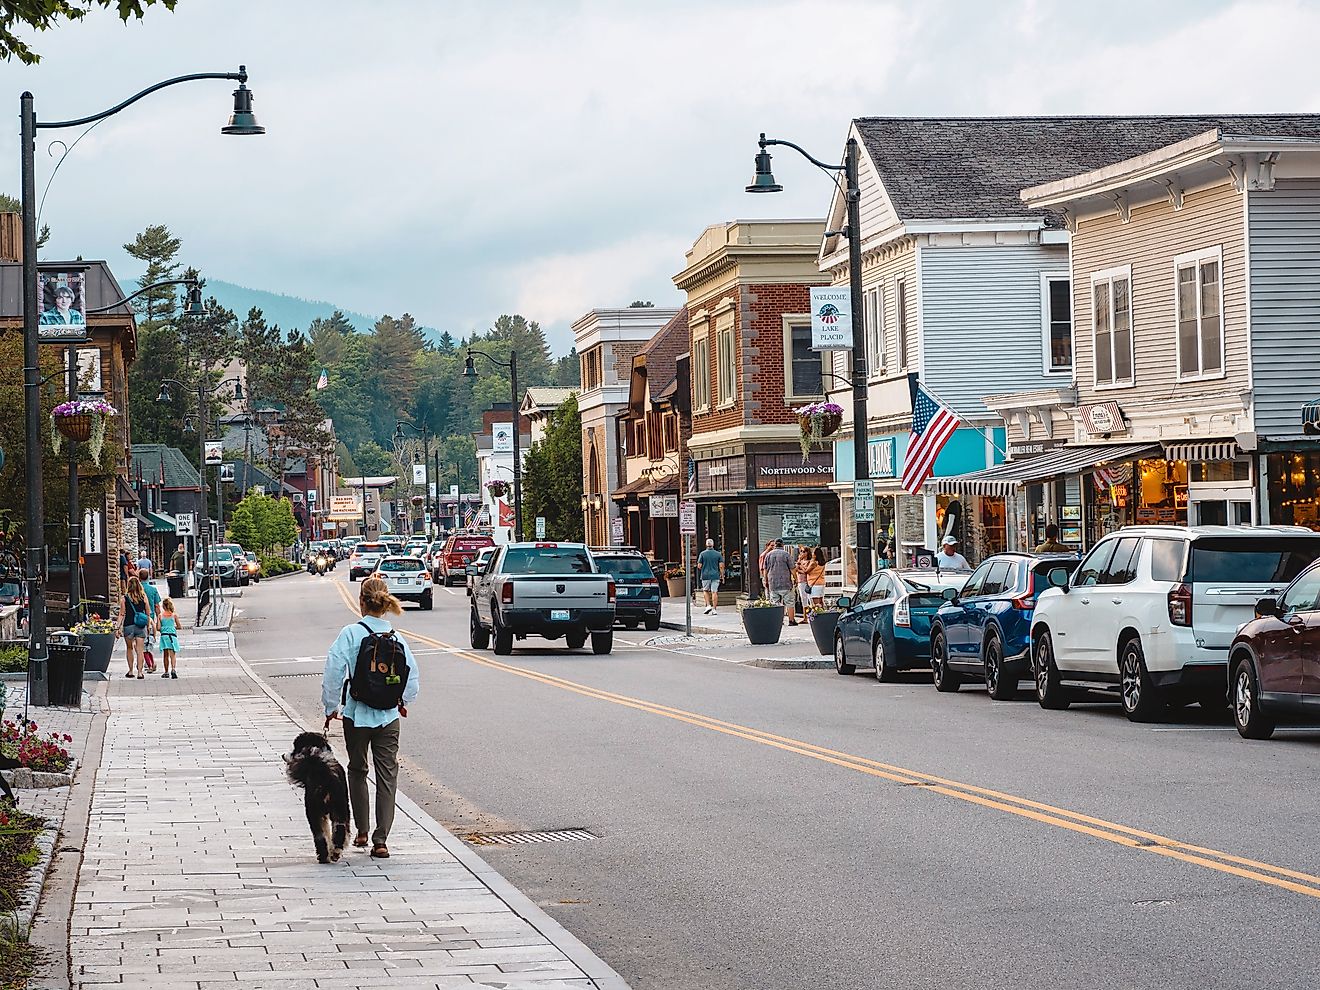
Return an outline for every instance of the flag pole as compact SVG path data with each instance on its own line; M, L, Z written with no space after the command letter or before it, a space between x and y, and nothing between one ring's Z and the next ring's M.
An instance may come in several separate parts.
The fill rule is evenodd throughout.
M992 435L986 431L986 428L969 423L959 415L960 422L970 428L982 433L984 438L1007 459L1009 458L1007 451L997 443ZM957 414L953 409L953 405L933 390L927 382L921 382L921 387L928 395L939 403ZM911 373L909 377L910 390L912 404L915 405L916 387L920 378L917 373Z

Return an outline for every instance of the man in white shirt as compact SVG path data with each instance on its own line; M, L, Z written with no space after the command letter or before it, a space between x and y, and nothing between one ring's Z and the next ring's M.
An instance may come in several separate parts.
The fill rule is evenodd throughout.
M940 570L971 570L969 562L958 550L959 541L951 534L944 537L940 553L936 554L936 562Z

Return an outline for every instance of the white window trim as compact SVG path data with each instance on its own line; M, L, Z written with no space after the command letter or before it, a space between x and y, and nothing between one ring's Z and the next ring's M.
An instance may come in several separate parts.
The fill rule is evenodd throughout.
M714 333L716 345L715 352L716 361L713 387L715 408L721 410L731 408L736 405L738 393L737 350L737 343L732 320L725 326L717 326ZM727 333L730 344L730 379L728 383L729 395L726 397L721 394L721 378L720 371L722 362L720 354L720 342Z
M1071 274L1066 271L1040 272L1042 351L1042 373L1048 376L1059 375L1071 375L1073 371L1072 361L1066 368L1056 368L1052 366L1051 334L1050 283L1056 281L1064 281L1070 283L1069 288L1070 309L1075 299L1071 285ZM1070 320L1070 341L1075 341L1075 333L1076 321L1075 312Z
M1089 329L1091 337L1092 367L1092 386L1095 391L1113 391L1134 388L1136 383L1135 370L1135 353L1136 319L1131 265L1124 265L1097 271L1091 273L1089 283L1090 287L1088 303ZM1129 338L1131 378L1102 384L1098 381L1096 360L1094 287L1101 282L1109 283L1119 278L1126 279L1128 286L1129 318L1130 326ZM1112 298L1111 300L1111 325L1112 323ZM1074 323L1077 317L1074 309Z
M864 341L866 345L867 377L869 383L878 383L886 377L888 364L887 357L887 339L885 323L886 303L883 281L866 289L863 294L864 314L872 301L874 305L874 319L868 322L864 319ZM873 352L870 345L873 334L876 345Z
M908 350L907 337L908 326L904 320L906 307L904 303L909 286L907 277L900 277L895 280L895 363L897 367L897 372L904 373L910 370L911 355Z
M707 412L711 409L712 399L712 386L710 368L710 335L708 329L698 334L693 334L692 349L693 354L694 402L693 413L701 413ZM697 344L704 344L704 359L699 362L695 360L699 349ZM698 387L703 380L703 375L705 387L703 396ZM696 371L700 367L700 376Z
M1224 301L1224 285L1225 277L1221 244L1216 246L1175 256L1173 260L1173 315L1175 358L1178 382L1187 382L1218 380L1226 377L1226 339ZM1220 365L1218 372L1206 373L1184 374L1181 364L1181 349L1179 337L1178 286L1178 277L1181 267L1196 266L1198 355L1201 331L1199 264L1208 260L1217 261L1219 272Z
M808 313L804 314L782 314L784 381L784 395L786 406L808 400L823 400L831 380L827 376L833 373L832 351L827 350L818 352L822 369L822 390L817 393L796 393L792 391L792 331L794 327L810 329L812 316Z

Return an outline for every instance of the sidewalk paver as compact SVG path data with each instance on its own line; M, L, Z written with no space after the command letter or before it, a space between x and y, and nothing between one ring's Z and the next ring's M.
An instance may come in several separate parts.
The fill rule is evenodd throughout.
M75 986L227 988L309 988L498 987L504 990L563 990L588 987L625 989L623 980L407 799L401 800L390 842L392 859L380 862L351 847L340 864L317 865L299 794L286 782L281 757L301 727L251 678L230 649L228 636L184 634L178 680L111 680L109 716L70 931Z

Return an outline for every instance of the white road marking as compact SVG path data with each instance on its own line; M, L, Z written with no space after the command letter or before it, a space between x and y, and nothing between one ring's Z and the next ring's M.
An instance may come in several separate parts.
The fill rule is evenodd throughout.
M1150 731L1157 732L1179 732L1218 731L1237 731L1234 726L1165 726L1161 727L1152 727Z

